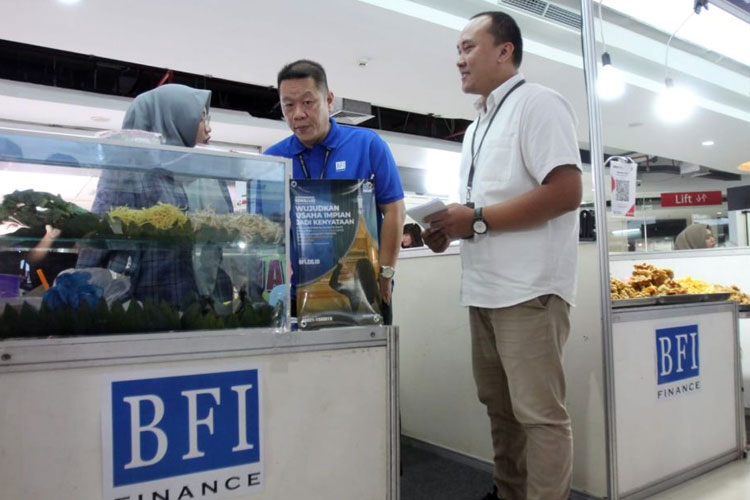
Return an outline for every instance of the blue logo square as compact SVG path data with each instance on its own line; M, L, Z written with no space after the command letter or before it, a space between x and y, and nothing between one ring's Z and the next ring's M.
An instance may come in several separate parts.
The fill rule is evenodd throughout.
M200 472L260 462L260 426L258 369L121 381L111 383L112 415L113 482L115 487Z
M698 324L681 326L656 330L657 373L659 385L699 376L700 366Z

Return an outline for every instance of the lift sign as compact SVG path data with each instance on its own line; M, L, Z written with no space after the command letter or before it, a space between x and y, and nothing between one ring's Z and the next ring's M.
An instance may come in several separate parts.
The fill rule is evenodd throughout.
M656 343L658 378L658 385L665 384L699 376L700 363L699 356L699 344L698 325L695 324L656 330Z
M104 496L105 500L124 500L209 498L214 500L262 489L262 480L259 372L258 368L238 371L181 374L173 376L108 381L106 402L103 410Z

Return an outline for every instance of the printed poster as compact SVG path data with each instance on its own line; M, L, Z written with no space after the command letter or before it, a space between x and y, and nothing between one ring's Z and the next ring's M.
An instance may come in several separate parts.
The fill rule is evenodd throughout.
M372 181L367 180L292 180L291 185L291 218L293 242L291 250L293 267L292 283L296 285L297 316L300 329L315 329L327 327L382 324L380 304L377 217Z

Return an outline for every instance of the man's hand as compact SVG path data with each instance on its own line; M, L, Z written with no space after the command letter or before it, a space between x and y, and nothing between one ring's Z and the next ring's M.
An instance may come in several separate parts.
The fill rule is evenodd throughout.
M438 253L444 252L450 244L450 238L442 231L430 228L423 231L422 236L424 242L433 252Z
M54 227L48 224L46 225L45 226L45 234L44 238L51 240L53 240L57 238L61 235L61 230Z
M442 231L449 240L472 236L473 230L472 226L474 218L474 210L464 205L454 203L447 206L445 210L432 214L425 218L425 221L430 223L430 229L427 231Z

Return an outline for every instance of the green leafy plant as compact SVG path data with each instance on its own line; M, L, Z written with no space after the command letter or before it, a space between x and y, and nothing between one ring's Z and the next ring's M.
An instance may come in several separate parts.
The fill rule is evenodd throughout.
M244 302L240 308L232 314L218 315L208 301L193 301L183 311L163 301L157 304L147 300L143 305L132 299L126 308L119 302L114 302L110 308L102 298L93 308L85 301L81 301L79 307L75 309L65 305L52 309L43 304L38 310L26 302L19 308L7 304L0 315L0 338L112 334L199 330L216 330L255 327L269 327L278 319L279 312L267 304Z

